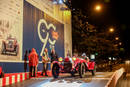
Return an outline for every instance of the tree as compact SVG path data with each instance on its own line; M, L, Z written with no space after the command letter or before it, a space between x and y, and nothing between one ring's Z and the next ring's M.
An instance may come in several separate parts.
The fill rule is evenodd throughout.
M80 49L81 47L82 46L78 43L81 42L85 39L83 38L86 38L91 35L90 34L91 32L95 32L95 26L92 25L88 23L87 18L85 15L84 16L82 12L80 9L76 9L72 11L72 35L73 49Z
M93 54L98 53L98 58L104 58L104 59L109 57L110 56L117 56L119 51L117 47L114 45L113 41L109 40L106 39L105 35L102 36L104 37L98 37L100 36L98 33L97 35L89 36L88 38L84 38L84 41L80 42L80 45L83 47L81 48L83 52L87 52L87 54Z
M119 52L119 50L116 45L115 47L114 41L109 38L110 37L108 33L107 35L106 32L98 32L95 26L89 23L88 22L88 17L85 15L83 13L81 9L73 9L70 4L65 4L71 9L72 15L72 40L73 52L75 49L79 52L77 53L81 53L86 52L88 55L98 53L98 58L104 58L104 59L109 57L110 56L117 56Z
M86 52L88 55L98 53L98 58L108 58L110 56L117 56L119 52L119 49L115 45L114 40L111 40L110 38L111 36L105 32L104 31L102 32L100 31L99 33L96 29L96 27L90 24L89 25L85 15L83 15L81 10L75 10L74 12L73 10L72 21L72 35L73 49L77 49L79 53L81 53Z

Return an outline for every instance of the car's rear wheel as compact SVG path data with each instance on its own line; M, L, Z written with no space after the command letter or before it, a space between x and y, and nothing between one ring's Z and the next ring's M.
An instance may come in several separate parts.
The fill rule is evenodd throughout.
M82 62L80 65L79 63L79 74L82 79L85 75L86 69L85 71L85 66Z
M96 71L95 65L94 68L92 71L92 75L94 76Z
M58 78L59 74L59 68L58 64L53 64L52 70L52 74L54 78Z
M15 54L17 57L18 51L18 46L16 46L15 50Z

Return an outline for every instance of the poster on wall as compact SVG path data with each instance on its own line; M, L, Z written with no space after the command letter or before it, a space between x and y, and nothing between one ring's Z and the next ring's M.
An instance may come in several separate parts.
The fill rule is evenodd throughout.
M21 60L20 53L22 52L21 48L22 50L22 42L21 44L22 40L22 23L23 17L22 19L23 13L22 15L23 7L23 1L21 0L0 0L0 61L6 61L4 60L11 61L19 61Z
M61 23L55 19L51 17L43 11L42 11L29 3L26 1L24 1L24 8L23 17L24 15L23 22L23 56L26 50L28 51L32 49L33 48L35 48L39 56L42 56L45 48L47 48L50 55L50 53L52 48L54 48L56 52L58 55L58 57L64 57L64 24Z

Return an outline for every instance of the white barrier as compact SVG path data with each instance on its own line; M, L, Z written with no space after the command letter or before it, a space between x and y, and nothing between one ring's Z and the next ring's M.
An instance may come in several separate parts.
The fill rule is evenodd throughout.
M13 83L21 82L25 80L30 78L29 75L29 73L27 72L25 73L15 73L11 75L11 74L8 76L6 76L2 78L0 78L0 87L4 87L8 85L15 84Z
M108 82L105 87L115 87L117 83L118 80L125 71L125 69L123 68L120 69L115 71L114 73Z

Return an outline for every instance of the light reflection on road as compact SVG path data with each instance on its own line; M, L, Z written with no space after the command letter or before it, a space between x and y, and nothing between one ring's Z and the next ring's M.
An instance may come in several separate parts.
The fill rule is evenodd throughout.
M97 72L95 76L91 76L93 75L89 72L87 74L86 72L85 78L80 78L78 74L74 77L71 77L70 74L67 74L63 76L61 76L57 79L54 79L51 77L35 78L32 78L32 79L21 82L10 86L6 86L9 87L105 87L105 86L110 78L112 76L113 72Z

